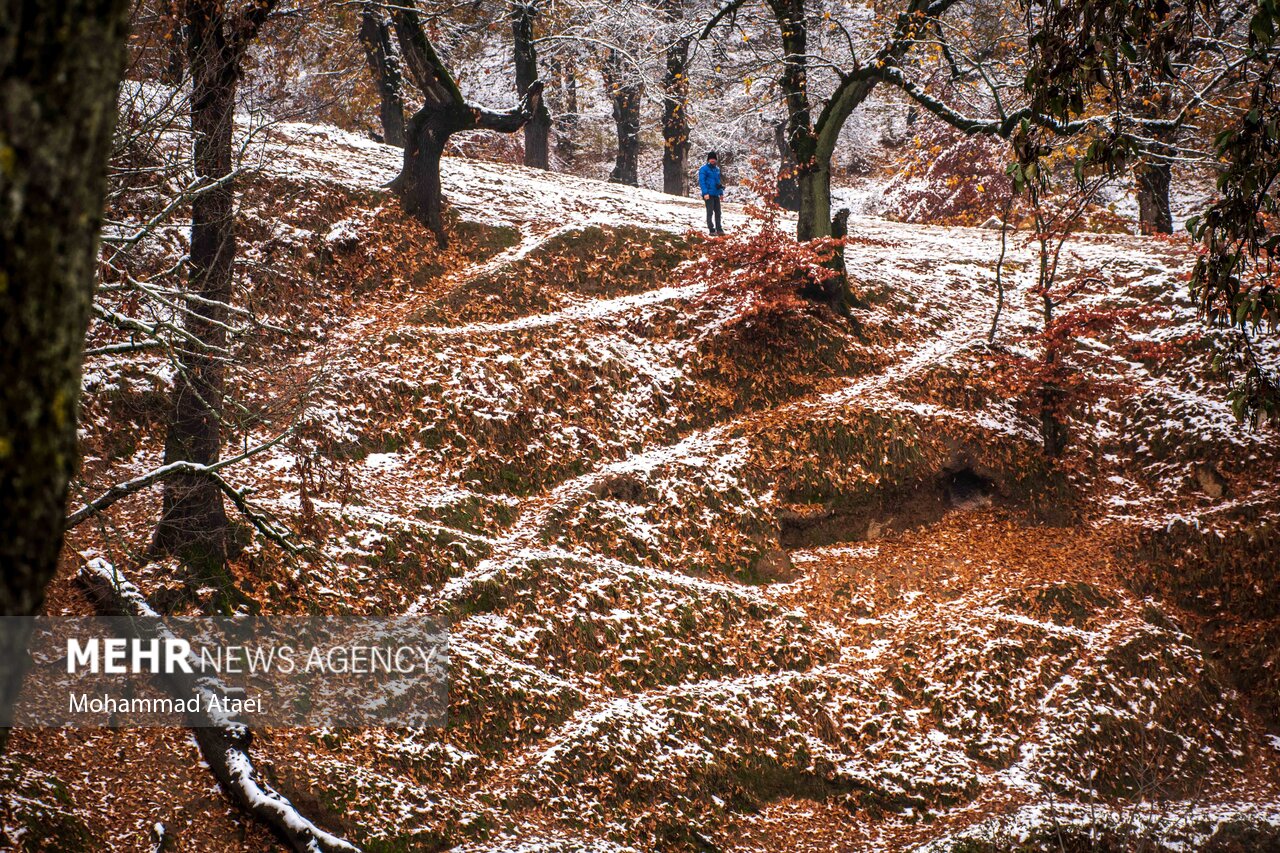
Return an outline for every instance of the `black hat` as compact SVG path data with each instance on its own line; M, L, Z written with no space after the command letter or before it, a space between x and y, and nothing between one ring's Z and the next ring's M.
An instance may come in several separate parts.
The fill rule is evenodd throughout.
M713 159L718 159L717 153L715 151L711 151L707 153L706 158L709 161Z

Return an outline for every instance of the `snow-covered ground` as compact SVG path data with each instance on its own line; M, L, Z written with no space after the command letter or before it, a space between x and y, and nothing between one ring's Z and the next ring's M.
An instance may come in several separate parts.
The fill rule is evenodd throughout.
M1274 512L1277 486L1259 472L1275 461L1274 443L1237 427L1208 368L1215 332L1163 365L1136 363L1102 340L1095 369L1116 379L1077 424L1070 488L1040 460L1035 417L983 379L1002 363L988 346L999 235L991 230L914 226L855 216L845 259L855 291L866 300L855 327L825 311L799 312L777 329L735 324L741 298L687 277L681 262L703 213L696 201L514 166L446 158L447 200L465 222L515 230L504 242L415 279L434 253L381 189L398 171L400 152L327 127L281 124L265 135L248 216L273 223L270 239L247 238L255 286L273 320L302 330L236 381L252 407L292 386L307 388L298 441L281 445L231 474L315 548L297 564L256 543L235 570L264 606L438 611L451 617L451 726L439 731L272 731L260 751L320 824L389 849L523 850L947 850L963 839L1052 839L1078 830L1192 850L1245 826L1276 838L1278 757L1254 711L1195 633L1196 618L1142 582L1134 541L1181 518L1230 527L1241 505ZM1156 303L1167 322L1150 335L1174 336L1199 328L1180 283L1189 252L1179 243L1087 235L1067 244L1062 275L1103 281L1087 299ZM85 495L155 464L163 448L154 415L130 415L137 446L115 452L116 406L163 388L162 360L141 371L107 355L90 364ZM76 531L75 548L126 564L145 541L156 496L114 510L100 531ZM999 341L1015 351L1038 321L1027 238L1015 233L1004 273L1009 291ZM114 849L136 849L110 798L99 796L112 768L65 780L78 809ZM180 774L138 809L138 820L167 820L198 783ZM944 481L959 470L981 478L992 499L953 508ZM1232 487L1219 499L1198 492L1186 473L1193 462L1212 462ZM129 566L153 595L178 586L171 564ZM18 733L38 755L66 751L55 736ZM729 205L728 226L747 229L744 210ZM787 535L784 518L823 522ZM220 814L201 833L234 832Z

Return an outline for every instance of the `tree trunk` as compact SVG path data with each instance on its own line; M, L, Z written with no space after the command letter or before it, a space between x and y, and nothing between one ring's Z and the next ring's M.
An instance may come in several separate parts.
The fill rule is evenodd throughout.
M829 163L818 163L811 157L808 167L801 170L798 181L800 202L797 225L797 240L804 241L830 235L830 178Z
M644 86L637 78L627 79L626 70L615 51L610 50L605 66L605 78L617 132L617 153L614 167L609 178L609 182L638 186L638 159L640 147L640 112Z
M372 3L366 3L362 12L362 20L359 35L380 99L380 116L384 143L402 148L405 144L405 126L402 90L402 77L397 56L391 39L389 23Z
M40 611L61 550L68 483L77 463L77 419L83 342L92 298L108 156L124 59L128 4L122 0L63 0L60 4L7 1L0 3L0 164L0 600L0 617L28 616ZM12 629L0 630L0 719L8 720L27 668L28 629ZM8 729L0 729L0 753L7 743Z
M805 288L803 294L806 298L827 303L835 312L852 321L851 309L856 306L853 295L849 287L843 245L841 245L823 265L834 272L833 276L821 283L820 287L815 284ZM841 208L829 223L830 236L842 240L847 236L850 211L846 208ZM859 326L854 322L855 331Z
M1169 195L1171 182L1171 167L1168 162L1158 161L1141 163L1135 168L1136 192L1139 208L1139 225L1142 234L1173 234L1173 227Z
M231 301L236 241L234 225L234 189L232 181L233 119L240 60L228 37L223 5L219 0L200 0L188 4L188 55L192 78L191 118L195 175L204 182L221 181L220 185L193 198L188 290L200 299L188 301L184 323L186 331L202 345L186 348L177 374L165 449L165 464L184 460L206 465L219 461L227 338L225 306ZM162 516L153 537L152 552L157 555L178 554L201 579L220 579L226 559L232 555L231 527L225 511L222 491L205 476L179 475L165 481Z
M169 86L178 87L183 81L187 66L186 54L185 33L182 23L181 16L175 14L169 34L168 53L167 61L161 75L161 82Z
M1176 133L1166 130L1156 130L1153 134L1155 145L1153 151L1157 158L1139 161L1134 168L1135 189L1139 210L1139 227L1142 234L1171 234L1173 230L1170 200L1171 165L1168 160L1158 159L1160 155L1173 155L1176 151ZM1168 85L1148 83L1139 87L1140 113L1149 118L1157 119L1168 115L1172 108L1172 95Z
M1046 457L1053 459L1060 459L1065 452L1069 442L1069 431L1061 413L1063 394L1059 386L1046 382L1040 390L1040 414L1043 451ZM1046 371L1052 371L1057 359L1053 352L1045 355Z
M452 134L465 130L480 129L509 133L519 131L542 107L543 83L535 81L526 87L516 108L503 112L496 112L467 102L453 77L435 50L421 21L415 0L402 0L393 8L392 19L408 69L423 96L424 104L410 120L402 170L390 186L399 196L405 210L416 217L433 231L442 248L448 242L444 226L440 163L445 145Z
M512 22L516 84L517 90L523 97L538 79L537 56L534 38L534 23L538 9L535 2L515 2L512 11ZM549 143L551 118L545 103L541 103L524 127L524 165L542 169L549 169Z
M666 53L666 68L663 83L663 185L665 193L681 196L688 195L687 159L689 150L688 99L688 81L687 70L690 39L684 36L668 46Z
M1064 454L1069 440L1069 433L1061 413L1064 396L1060 387L1048 379L1055 371L1059 357L1054 349L1047 346L1043 358L1044 365L1043 374L1046 378L1039 391L1040 405L1041 434L1044 454L1051 459L1058 459ZM1055 304L1046 291L1050 281L1047 264L1047 257L1042 237L1039 275L1042 305L1043 327L1047 333L1053 326ZM1044 224L1040 220L1036 227L1043 228ZM1033 204L1039 204L1033 197Z
M876 85L876 80L847 78L826 103L816 123L812 138L811 154L802 170L800 185L801 191L798 236L801 228L811 228L799 239L811 239L815 237L830 236L831 208L831 165L840 134L851 113L864 102Z
M829 168L822 170L816 160L817 138L812 129L812 118L807 86L807 26L803 0L786 0L772 5L782 38L784 57L780 84L787 110L786 141L795 159L798 201L797 239L804 241L828 234L830 229Z
M775 202L785 210L796 212L800 211L800 191L797 176L797 168L794 155L787 141L786 122L781 120L775 124L775 144L778 151L780 163Z
M842 244L834 254L828 266L837 273L827 284L826 294L831 307L842 316L849 317L851 308L855 307L853 295L849 287L845 258L844 247ZM830 221L830 236L842 240L848 236L848 221L850 214L849 208L841 208Z
M1044 454L1048 457L1054 459L1061 458L1065 451L1069 441L1068 428L1056 412L1057 399L1059 395L1055 389L1045 388L1042 395L1041 428Z
M453 123L446 112L424 106L411 117L408 128L408 140L401 174L395 181L405 211L419 219L433 232L442 248L447 240L443 220L443 202L440 163Z
M557 62L554 67L559 101L554 120L557 127L555 138L555 149L562 164L571 169L576 160L578 127L579 120L577 94L576 63L571 53Z

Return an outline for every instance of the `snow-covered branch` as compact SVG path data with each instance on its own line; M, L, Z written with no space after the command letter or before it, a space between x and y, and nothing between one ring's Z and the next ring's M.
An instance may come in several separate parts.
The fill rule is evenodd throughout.
M189 714L191 729L202 756L221 786L237 805L268 827L298 853L360 853L360 848L318 826L298 811L288 798L271 787L259 774L249 753L252 735L248 726L227 716L205 711L196 711ZM168 640L177 638L135 585L104 559L94 558L81 567L77 579L92 595L100 611L112 618L119 630L143 640ZM210 707L207 696L225 697L227 690L219 681L202 673L183 672L182 668L174 666L174 671L161 676L167 687L180 699L196 698L195 707L203 709Z
M255 446L236 456L208 465L185 461L169 463L128 481L114 485L97 498L89 502L68 516L65 524L68 530L108 508L122 499L175 475L190 475L206 477L218 486L227 497L261 534L291 554L297 554L301 548L289 538L289 534L251 507L248 502L249 488L236 488L218 473L223 469L252 457L274 446L292 433L290 428L266 442Z

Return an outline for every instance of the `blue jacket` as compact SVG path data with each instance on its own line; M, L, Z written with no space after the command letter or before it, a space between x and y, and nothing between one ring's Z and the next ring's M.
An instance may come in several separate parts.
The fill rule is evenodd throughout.
M698 182L701 195L719 196L723 195L723 186L719 167L706 162L698 171Z

